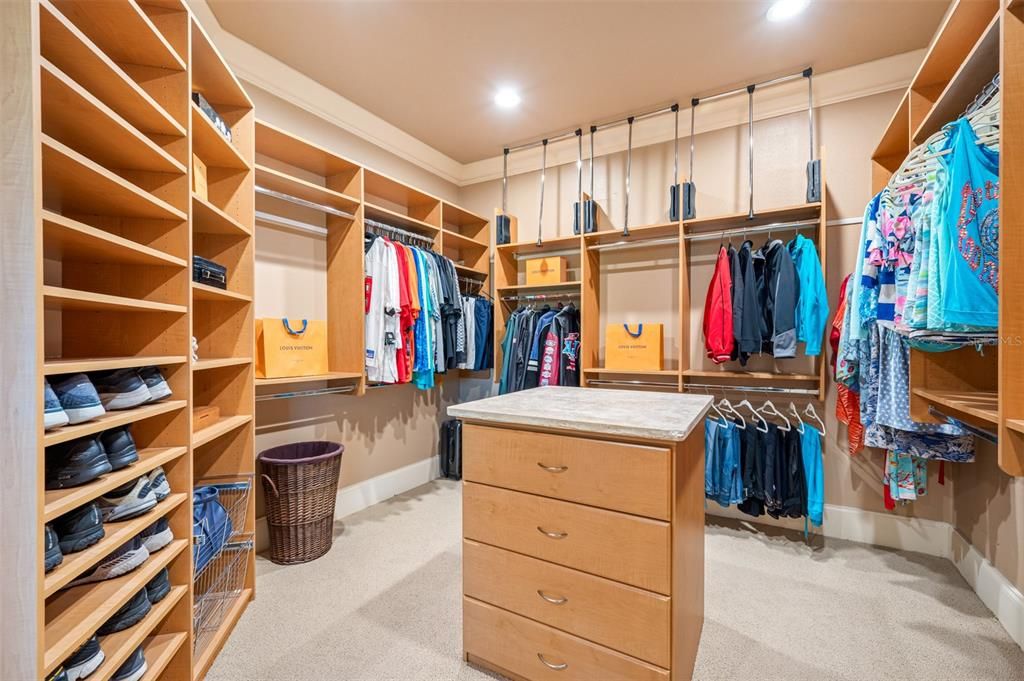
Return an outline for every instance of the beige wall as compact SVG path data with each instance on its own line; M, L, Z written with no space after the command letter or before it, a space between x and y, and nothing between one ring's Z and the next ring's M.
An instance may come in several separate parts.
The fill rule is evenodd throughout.
M441 388L425 392L406 386L371 388L363 398L332 395L257 402L256 414L256 451L281 444L311 439L340 440L346 447L341 470L341 487L354 484L434 456L437 450L437 426L443 418L446 406L458 397L458 377L445 378ZM326 243L324 238L306 233L260 225L256 228L255 317L326 319ZM252 85L246 84L259 118L333 150L360 163L451 201L457 197L457 187L355 136Z
M831 105L816 111L816 140L825 147L829 219L859 218L870 196L870 155L901 95L893 92ZM602 266L602 323L649 321L665 323L667 366L673 368L678 360L672 347L678 335L676 287L678 260L641 249L604 255ZM808 143L806 114L795 114L755 122L755 209L803 203ZM747 126L741 126L697 135L694 176L697 187L697 210L700 217L742 211L747 207ZM824 410L828 431L825 455L826 503L884 512L882 497L883 455L871 450L851 459L846 450L846 431L834 418L834 391L830 391ZM631 226L667 220L668 190L672 175L672 144L663 144L633 150ZM704 298L713 268L718 242L697 242L691 251L691 367L713 368L702 352L701 324ZM575 164L548 170L543 234L548 237L571 234L576 185ZM827 282L833 312L842 278L852 269L858 249L860 224L829 227ZM595 196L616 227L623 225L625 152L596 160ZM520 241L536 238L538 172L511 178L508 210L520 218ZM958 482L959 471L950 471L944 488L936 483L937 466L933 466L929 495L914 504L901 507L897 513L948 522L953 520L953 484ZM469 209L485 212L501 204L500 180L462 188L459 201ZM488 389L477 381L463 380L462 397L479 395ZM783 370L800 372L811 368L806 359L780 362ZM689 139L680 140L680 170L686 173ZM771 360L760 359L749 364L755 368L771 368ZM766 239L763 234L752 237L758 245ZM585 163L584 184L590 183Z

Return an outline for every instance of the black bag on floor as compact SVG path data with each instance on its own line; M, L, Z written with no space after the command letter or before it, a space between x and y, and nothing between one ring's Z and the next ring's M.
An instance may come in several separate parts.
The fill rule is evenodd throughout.
M442 476L449 479L461 480L462 474L462 456L461 445L462 425L461 420L453 419L442 423L440 430L439 452L440 458L440 471Z

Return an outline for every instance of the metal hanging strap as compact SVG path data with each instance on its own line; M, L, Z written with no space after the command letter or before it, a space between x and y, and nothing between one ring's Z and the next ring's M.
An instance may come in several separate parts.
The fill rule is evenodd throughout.
M542 165L540 177L540 200L538 224L537 240L536 244L539 246L543 245L542 236L545 186L546 172L546 159L548 140L546 139L542 141Z
M813 99L812 81L813 70L809 67L802 74L807 80L808 121L809 143L809 160L807 166L807 184L806 199L810 204L822 201L821 190L821 161L815 158Z
M747 87L748 97L748 199L749 205L748 216L751 220L755 217L754 208L754 182L753 178L754 174L754 160L753 115L753 96L756 86L752 84Z
M632 136L633 132L634 116L627 118L628 129L627 144L627 163L625 189L626 191L623 236L629 237L629 218L631 179Z

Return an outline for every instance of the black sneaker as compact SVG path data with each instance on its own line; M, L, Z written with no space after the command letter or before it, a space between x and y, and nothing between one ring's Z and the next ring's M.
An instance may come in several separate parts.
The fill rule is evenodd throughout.
M105 451L98 437L91 436L46 448L46 474L45 489L52 490L79 486L90 482L104 474L111 472L112 468Z
M93 374L91 378L104 408L108 411L130 409L144 404L150 400L152 396L145 382L140 378L137 369L129 368Z
M114 674L111 681L137 681L145 675L148 669L147 663L144 654L143 649L140 645Z
M169 520L165 517L158 520L143 530L140 536L145 546L151 554L165 547L175 538L169 526Z
M145 474L138 478L108 492L97 500L102 513L104 522L111 522L133 518L147 512L157 505L157 497L151 487L149 479Z
M68 584L65 588L117 578L134 570L144 563L149 558L149 553L142 542L141 537L137 536L122 545L96 565Z
M106 430L100 434L100 439L113 470L118 470L138 461L139 460L136 445L127 426Z
M103 624L97 631L98 635L103 636L118 632L133 626L142 620L149 612L152 606L148 599L146 590L144 587Z
M170 388L159 369L154 366L148 366L138 370L139 377L143 380L150 392L150 402L155 402L171 396L172 392Z
M91 546L103 538L105 533L99 508L95 502L89 502L58 518L54 523L60 542L60 549L63 554L67 554L81 551Z
M62 563L63 557L57 534L49 523L44 526L44 542L45 546L44 571L48 573Z
M147 596L151 604L156 604L169 594L171 587L169 579L169 569L165 567L145 585Z
M89 676L103 663L105 656L101 648L97 637L93 635L69 658L64 662L63 666L67 675L68 681L79 681Z

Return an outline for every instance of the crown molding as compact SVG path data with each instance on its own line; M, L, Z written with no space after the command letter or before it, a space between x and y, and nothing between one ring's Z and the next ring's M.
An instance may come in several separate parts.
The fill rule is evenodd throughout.
M460 187L498 179L502 176L502 155L464 164L459 162L223 29L205 0L191 0L189 5L239 78L256 86ZM906 88L921 62L924 49L885 58L814 76L814 108ZM755 95L755 120L763 120L807 110L806 84L800 80L761 90ZM747 120L747 102L744 96L733 97L697 107L695 130L698 134L745 124ZM634 129L634 149L673 140L673 118L667 115L638 123ZM624 152L627 145L626 127L620 127L595 135L595 156ZM509 175L538 171L541 166L540 149L510 154ZM571 139L548 146L548 168L576 162L576 142ZM681 121L689 121L690 109L680 109Z

